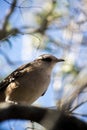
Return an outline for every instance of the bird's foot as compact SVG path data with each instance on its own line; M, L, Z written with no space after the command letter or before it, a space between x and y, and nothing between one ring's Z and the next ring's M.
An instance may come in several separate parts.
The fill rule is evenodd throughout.
M17 102L9 100L7 100L6 103L15 104L19 104Z

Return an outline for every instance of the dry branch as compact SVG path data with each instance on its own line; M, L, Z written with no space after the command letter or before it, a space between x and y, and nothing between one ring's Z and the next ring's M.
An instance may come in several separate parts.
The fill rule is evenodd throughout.
M49 130L74 130L72 129L81 130L87 130L87 124L80 120L72 116L66 115L63 111L55 110L48 109L35 107L33 106L16 105L12 105L4 103L1 103L0 106L0 122L10 119L19 119L24 120L22 119L29 120L36 122L40 124Z

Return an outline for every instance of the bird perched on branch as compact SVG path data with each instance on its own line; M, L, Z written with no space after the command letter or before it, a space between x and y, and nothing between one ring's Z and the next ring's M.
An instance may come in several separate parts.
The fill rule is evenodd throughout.
M13 72L7 77L2 81L0 83L0 102L4 101L10 103L24 103L31 104L35 101L41 96L44 95L47 89L50 82L51 73L54 66L57 62L61 62L65 60L61 59L59 59L54 56L47 54L43 54L36 59L30 63L24 65L20 67Z

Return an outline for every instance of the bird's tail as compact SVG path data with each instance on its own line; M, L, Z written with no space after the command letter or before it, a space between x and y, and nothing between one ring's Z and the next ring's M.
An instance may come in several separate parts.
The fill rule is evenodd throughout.
M0 102L4 102L5 100L5 94L3 89L1 92L0 90Z
M5 93L6 87L8 84L9 83L5 81L7 80L2 80L0 83L0 102L4 102L5 100Z

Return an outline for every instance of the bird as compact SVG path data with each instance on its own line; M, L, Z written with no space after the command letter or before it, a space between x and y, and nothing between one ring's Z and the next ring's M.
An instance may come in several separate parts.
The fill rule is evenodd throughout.
M56 63L64 61L64 59L59 59L56 57L50 54L43 54L31 62L23 65L19 67L19 68L14 71L8 76L3 80L0 83L0 102L2 102L18 104L22 103L31 105L33 103L40 97L44 95L46 92L50 83L52 70L54 67Z

